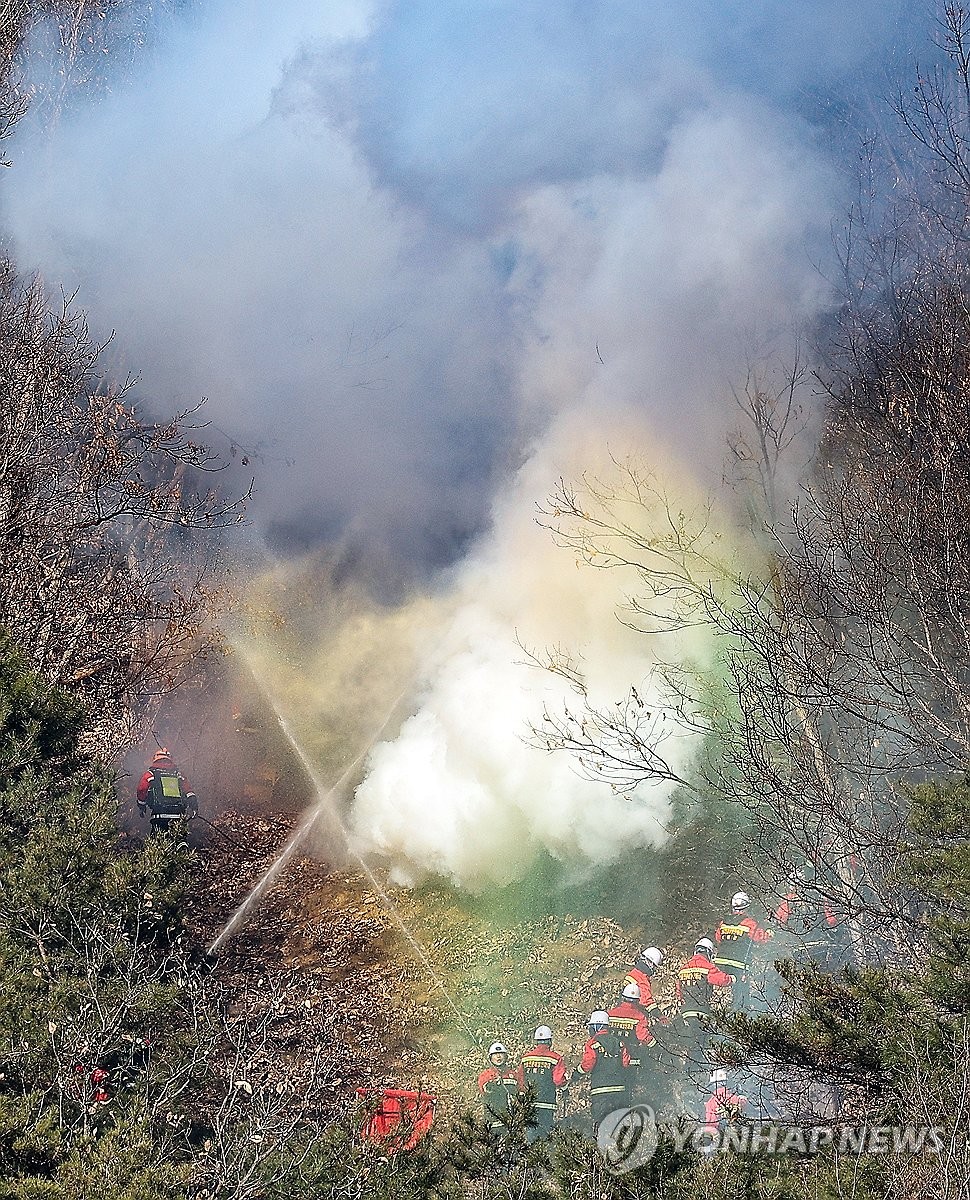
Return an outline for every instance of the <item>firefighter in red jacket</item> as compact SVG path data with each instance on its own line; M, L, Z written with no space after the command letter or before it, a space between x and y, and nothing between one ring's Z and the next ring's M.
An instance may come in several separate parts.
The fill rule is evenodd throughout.
M693 954L680 969L675 984L678 1011L676 1021L676 1041L684 1076L698 1087L702 1084L704 1076L699 1074L699 1068L706 1074L709 1067L705 1052L709 1039L708 1025L715 987L725 988L731 986L732 978L713 963L715 944L706 936L696 942Z
M733 1092L728 1085L726 1070L716 1069L710 1076L712 1090L705 1104L705 1113L703 1130L709 1140L703 1151L708 1153L716 1149L722 1133L726 1126L737 1122L743 1114L747 1103L747 1097L741 1096Z
M823 890L818 887L816 869L813 863L806 862L781 900L773 915L774 923L783 931L789 934L797 946L799 952L810 956L826 969L837 969L844 946L844 931L833 907Z
M685 1032L703 1032L704 1025L710 1016L714 989L728 987L732 982L732 978L714 963L715 947L712 941L706 937L698 940L694 949L694 953L679 970L676 982L676 991L678 1007L678 1022Z
M165 748L159 748L154 754L150 765L141 778L137 788L137 804L140 815L150 814L152 830L168 829L178 820L195 818L198 814L197 798L185 779L174 765L170 752Z
M521 1094L532 1093L534 1108L534 1120L526 1131L526 1140L531 1142L551 1133L554 1124L557 1101L557 1089L567 1086L567 1074L563 1056L553 1048L553 1035L549 1026L540 1026L535 1031L533 1048L523 1053L518 1070L518 1086Z
M589 1018L589 1038L586 1042L580 1064L573 1072L572 1080L588 1075L590 1080L590 1105L594 1137L601 1121L610 1113L628 1106L630 1056L617 1030L610 1027L608 1015L604 1010L596 1010Z
M634 983L639 987L641 1009L651 1017L659 1010L653 994L651 979L664 960L663 952L659 948L651 946L641 950L636 962L624 979L624 984Z
M732 979L732 1002L735 1008L740 1010L748 1007L750 988L750 972L752 955L754 946L766 943L773 937L772 931L762 928L748 913L750 898L746 892L738 892L732 897L732 915L721 921L715 933L715 937L718 947L715 957L715 965Z
M657 1043L645 1013L640 1004L640 991L637 983L628 983L624 986L619 1002L607 1012L609 1026L617 1032L627 1051L630 1061L628 1100L632 1103L634 1089L638 1083L653 1083L656 1091L657 1079L652 1053L650 1061L645 1061L645 1052L656 1052Z
M486 1119L492 1132L508 1132L513 1099L519 1092L519 1073L509 1063L508 1051L502 1042L493 1042L489 1048L488 1055L490 1066L479 1074L477 1084L484 1103Z

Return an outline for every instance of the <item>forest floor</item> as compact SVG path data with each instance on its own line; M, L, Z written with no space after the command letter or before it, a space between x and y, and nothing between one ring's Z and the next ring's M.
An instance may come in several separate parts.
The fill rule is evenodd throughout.
M336 868L297 852L240 928L223 942L214 968L235 1008L256 1010L273 1005L270 1035L281 1058L318 1052L326 1057L335 1113L354 1104L357 1088L400 1087L433 1091L444 1109L455 1112L475 1103L475 1081L492 1040L506 1043L515 1062L539 1023L553 1027L557 1047L573 1066L581 1055L590 1010L613 1005L643 937L642 929L624 929L611 919L564 913L516 920L483 911L481 905L445 888L398 889L378 879L378 889L363 872ZM209 946L285 845L297 821L297 814L264 815L227 811L216 817L196 850L189 927L198 944ZM661 1000L673 999L670 973L659 978Z

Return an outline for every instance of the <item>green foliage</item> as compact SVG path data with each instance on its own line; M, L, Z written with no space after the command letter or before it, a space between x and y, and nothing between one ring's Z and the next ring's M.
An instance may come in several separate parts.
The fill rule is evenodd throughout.
M41 766L46 779L53 785L69 778L79 765L77 739L83 727L83 713L79 706L64 693L51 691L35 676L27 672L6 634L0 632L0 770L4 783L2 836L8 840L16 831L17 809L7 803L7 790L28 775L35 776Z
M449 1200L472 1196L482 1200L552 1200L567 1196L574 1200L787 1200L834 1200L845 1197L845 1166L833 1153L772 1155L762 1151L717 1154L705 1159L689 1141L662 1134L653 1154L628 1170L611 1169L595 1144L585 1133L574 1129L558 1130L547 1139L527 1145L517 1128L497 1137L468 1113L411 1153L389 1156L355 1142L348 1127L334 1128L317 1143L298 1184L290 1181L265 1193L274 1200L354 1195L369 1200L411 1200L412 1196ZM851 1162L854 1200L875 1200L890 1195L878 1158L862 1156Z
M970 1002L970 827L970 781L960 779L946 783L936 782L909 790L911 808L909 825L913 838L907 849L904 878L914 890L916 901L916 917L927 944L926 984L929 996L952 1013L966 1016Z
M143 1129L125 1123L100 1131L98 1135L77 1140L49 1178L9 1177L6 1183L0 1184L0 1200L76 1200L80 1197L100 1197L104 1200L182 1200L186 1193L187 1167L165 1160L159 1147Z
M349 1120L330 1125L323 1131L305 1129L286 1149L290 1161L299 1165L280 1172L278 1168L287 1166L280 1155L268 1164L265 1173L283 1176L266 1186L262 1196L267 1200L301 1200L308 1196L364 1195L371 1200L409 1200L416 1196L448 1196L455 1194L456 1174L453 1161L453 1147L433 1138L426 1138L412 1151L390 1155L379 1147L361 1141L356 1123Z
M71 700L25 671L7 639L0 641L0 1041L0 1175L9 1196L165 1195L163 1180L150 1161L159 1154L146 1127L137 1125L124 1077L171 1008L179 987L164 963L178 931L179 851L163 839L152 839L143 848L122 849L114 819L115 803L110 779L78 750L83 717ZM98 1099L99 1087L112 1096L110 1105ZM113 1181L124 1178L128 1191L115 1191ZM91 1075L97 1069L105 1071L103 1085Z
M802 966L789 962L778 965L786 984L785 1007L790 1015L749 1017L733 1015L722 1022L722 1029L745 1049L737 1060L773 1061L862 1092L868 1105L881 1101L892 1108L910 1063L907 1046L916 1033L929 1055L942 1053L945 1036L920 984L887 968L846 969L833 978L814 965Z

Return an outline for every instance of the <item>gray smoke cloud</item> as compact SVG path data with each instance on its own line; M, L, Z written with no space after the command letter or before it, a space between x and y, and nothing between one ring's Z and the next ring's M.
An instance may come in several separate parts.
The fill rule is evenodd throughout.
M212 2L172 16L156 31L152 52L93 100L65 101L55 127L22 126L2 195L3 220L19 264L78 294L98 332L116 330L117 365L137 371L145 399L161 411L207 396L211 420L244 447L263 450L256 517L264 528L311 544L349 531L403 562L447 562L482 524L490 495L518 453L524 415L515 387L521 345L533 318L528 290L508 283L530 270L540 290L547 264L524 247L518 215L540 189L603 179L649 188L686 123L749 106L742 155L760 159L766 173L763 201L783 203L799 157L817 158L818 129L806 123L826 95L844 100L916 23L903 3L824 3L783 8L755 3L374 3L285 1L272 7ZM829 178L799 176L816 208L813 236L833 212ZM725 248L735 239L731 221L750 221L712 176L710 200L723 208ZM580 350L589 356L602 331L590 320ZM765 143L789 143L776 164ZM667 236L656 224L641 231L647 239Z
M750 342L812 320L834 303L825 276L831 223L844 211L854 178L844 157L846 114L862 112L921 41L931 15L888 0L819 0L811 5L768 5L759 0L560 4L547 0L319 4L284 0L270 7L218 0L169 16L155 31L150 54L92 99L66 97L56 122L21 127L0 198L3 225L19 264L78 294L96 331L115 330L115 365L137 371L144 403L163 412L207 396L209 417L238 445L259 452L254 519L275 551L346 541L364 546L388 574L420 579L446 564L441 628L417 684L416 712L394 743L378 748L353 812L356 837L411 879L430 869L475 886L516 877L542 846L567 861L604 861L623 843L661 841L670 792L650 792L633 810L609 809L616 831L588 818L603 793L562 766L536 767L521 734L551 695L516 669L515 633L536 645L568 636L583 650L600 694L615 697L649 674L653 652L603 631L619 595L606 576L575 586L569 556L547 554L533 534L532 512L559 475L630 452L645 454L674 485L718 478L724 434L733 418L729 391Z

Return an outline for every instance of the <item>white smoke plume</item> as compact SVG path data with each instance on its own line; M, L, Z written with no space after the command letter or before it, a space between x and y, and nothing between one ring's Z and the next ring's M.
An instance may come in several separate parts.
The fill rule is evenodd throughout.
M521 358L521 393L531 404L555 415L517 477L495 502L489 533L458 571L451 597L457 608L426 655L421 705L394 741L371 754L369 775L357 792L353 819L363 847L388 858L404 881L431 870L472 888L521 878L541 848L577 868L610 861L632 846L662 842L674 785L642 787L630 798L586 777L564 755L543 755L523 735L541 724L543 704L555 710L571 699L565 684L518 661L514 635L533 646L565 645L580 654L594 703L618 703L632 682L649 710L669 701L650 679L658 656L703 668L712 649L696 636L643 637L617 620L617 605L635 580L578 566L535 521L534 508L560 477L577 480L584 471L610 481L611 454L635 456L687 511L697 505L696 480L708 476L726 431L730 379L741 367L741 323L763 328L783 313L794 322L818 310L828 294L809 261L798 257L823 172L767 136L763 112L757 154L748 145L751 113L725 111L693 117L672 134L662 167L650 181L600 180L538 192L523 203L517 226L528 259L542 263L542 282L533 298L534 333ZM663 752L678 773L687 775L696 744L681 730L664 743ZM597 329L599 354L590 353L589 329Z
M403 878L434 870L473 887L520 876L540 847L580 867L662 838L670 797L660 789L626 802L582 779L567 760L528 748L522 737L556 693L539 672L522 667L516 642L565 644L582 653L597 695L613 701L647 676L654 651L614 620L621 584L610 574L578 570L532 519L556 479L635 453L687 494L718 479L724 435L732 420L730 390L751 340L780 335L832 304L824 273L830 222L843 211L853 179L840 165L841 122L879 65L904 52L926 18L885 0L835 0L771 10L756 1L561 5L549 0L492 0L253 4L215 0L170 15L130 74L75 105L67 95L55 125L21 127L0 198L0 217L17 263L78 294L98 334L114 328L116 364L139 371L141 403L163 413L206 396L213 425L257 458L256 522L274 552L351 541L387 574L425 583L447 615L424 656L416 710L395 741L377 748L351 816L360 845L389 859Z
M431 872L473 889L521 879L541 849L577 870L609 862L631 847L663 842L670 788L625 799L585 777L568 757L538 750L528 730L542 725L543 704L555 711L573 697L563 681L529 663L515 636L537 648L562 643L581 655L592 699L606 703L620 700L635 680L648 707L661 701L647 680L655 649L616 619L617 583L579 566L533 519L531 501L547 483L550 464L581 470L606 466L583 421L562 420L496 507L493 527L478 550L460 568L449 594L448 615L424 646L418 707L394 739L371 752L367 777L357 791L352 816L358 849L389 861L396 881L411 882ZM682 731L672 730L663 750L675 769L686 770L694 747ZM688 648L703 656L705 646L689 647L673 637L664 640L664 649L681 660ZM636 434L618 422L614 432Z

